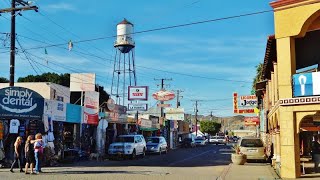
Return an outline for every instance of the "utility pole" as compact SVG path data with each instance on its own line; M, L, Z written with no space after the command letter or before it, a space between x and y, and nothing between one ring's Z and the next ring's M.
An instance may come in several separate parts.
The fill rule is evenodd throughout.
M12 0L11 4L11 8L0 9L0 16L2 12L3 13L11 13L11 33L10 38L11 36L10 55L10 86L14 86L15 68L15 43L16 35L15 26L15 22L16 12L24 11L29 10L36 10L34 11L38 12L38 7L36 6L30 6L29 3L22 0ZM18 5L18 7L15 6Z
M196 104L194 105L196 106L195 109L195 122L196 120L195 124L196 128L195 126L196 132L196 137L197 135L198 127L197 129L198 122L198 102L201 100L192 100L195 101Z
M180 98L183 98L183 96L180 96L180 93L184 92L181 90L177 90L177 97L176 108L179 108L180 106Z

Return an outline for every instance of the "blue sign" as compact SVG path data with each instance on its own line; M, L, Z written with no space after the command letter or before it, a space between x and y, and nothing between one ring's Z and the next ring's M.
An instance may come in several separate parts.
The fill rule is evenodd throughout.
M307 96L320 95L320 72L315 72L311 73L305 73L297 74L293 75L293 96L296 97L303 96Z
M66 122L77 123L81 123L82 119L82 113L83 115L82 106L71 104L68 103L67 106L67 115Z
M0 90L0 118L3 119L33 119L42 120L44 105L44 99L41 95L34 91L26 88L20 87L9 87L1 89Z

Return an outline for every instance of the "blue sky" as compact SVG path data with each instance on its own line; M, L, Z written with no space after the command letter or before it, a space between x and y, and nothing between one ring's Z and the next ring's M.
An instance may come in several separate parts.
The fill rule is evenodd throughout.
M158 89L157 85L161 81L155 81L154 78L172 78L168 90L183 89L181 105L187 112L192 113L194 109L194 100L201 100L198 113L207 115L212 111L215 116L232 116L232 92L237 92L242 95L250 94L252 80L255 74L255 67L258 63L263 61L267 39L267 36L274 33L273 12L262 14L178 28L139 34L134 36L136 44L135 55L137 70L138 85L146 85L150 87L149 105L153 107L156 103L150 95ZM48 56L43 48L27 50L33 60L46 65L45 59L49 60L48 67L40 65L36 70L39 74L45 72L69 73L76 72L93 72L97 74L97 82L109 89L111 84L113 61L115 50L113 46L114 38L108 38L84 43L74 44L74 51L66 50L69 39L73 41L116 35L116 24L126 18L134 24L135 31L140 31L157 28L249 13L267 10L271 10L270 0L245 0L228 2L221 0L186 0L138 1L126 0L118 1L104 0L78 1L68 0L36 0L40 13L32 11L22 12L22 16L17 16L17 28L18 40L25 49L53 44L65 43L65 46L51 47L47 48ZM21 50L16 57L16 77L25 76L29 74L37 74L25 59ZM0 44L0 76L9 77L9 53L3 53L9 49ZM0 16L0 33L10 32L10 15ZM154 69L205 77L205 78L186 76L173 73L165 73ZM9 6L10 0L2 0L0 4L1 9ZM80 54L81 52L93 54L100 58ZM6 41L6 47L10 46L10 41ZM5 35L0 35L0 39L5 39ZM175 100L169 103L175 106ZM217 79L224 79L232 81L222 81Z

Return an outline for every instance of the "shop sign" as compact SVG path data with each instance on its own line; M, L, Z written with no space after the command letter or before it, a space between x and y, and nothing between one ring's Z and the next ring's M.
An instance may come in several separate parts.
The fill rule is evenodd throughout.
M240 105L243 107L256 107L258 103L258 99L257 99L256 95L247 95L245 96L240 96Z
M166 119L171 120L182 120L186 119L184 117L184 108L165 108L165 115Z
M129 101L136 100L140 100L147 101L148 99L148 86L129 86L128 89L128 99Z
M94 91L86 91L85 93L84 108L84 112L83 123L85 124L89 124L98 125L99 119L99 93Z
M173 92L161 90L157 92L152 95L155 100L162 101L167 101L171 100L175 98L175 94Z
M128 111L147 111L148 107L148 104L135 104L131 103L129 104L128 105Z
M152 121L150 120L145 119L141 119L140 122L140 124L139 124L141 127L150 128L152 127Z
M109 111L113 111L115 108L115 101L111 98L109 99L108 99L107 103L107 107Z
M81 123L83 120L83 107L78 105L73 104L69 104L68 102L67 107L67 117L66 121L68 122L75 123Z
M67 118L67 104L63 102L59 101L51 100L47 100L46 98L44 105L45 103L44 110L44 114L46 115L54 121L61 121L65 122Z
M20 119L42 119L44 107L44 99L41 95L34 91L26 88L20 87L9 87L1 89L0 90L0 117L2 118L11 119L15 118Z
M246 117L244 118L245 126L254 126L259 125L260 121L260 118L255 116L256 117Z
M297 74L293 75L293 96L296 97L307 96L320 95L320 72L313 72L311 73L305 73Z
M238 95L237 93L233 93L233 110L235 114L254 114L256 113L255 108L257 107L258 103L257 97L255 95L251 95L243 96L238 97ZM240 107L242 108L239 108L239 104L237 103L240 103ZM239 99L240 101L240 102L238 101Z

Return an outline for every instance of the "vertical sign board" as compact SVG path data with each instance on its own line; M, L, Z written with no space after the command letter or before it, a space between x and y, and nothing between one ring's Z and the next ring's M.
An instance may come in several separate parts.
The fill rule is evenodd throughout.
M20 87L8 87L6 88L0 89L0 118L9 119L17 118L18 119L33 119L42 120L43 113L44 109L44 99L41 95L34 91L26 88Z
M76 123L81 123L83 120L83 107L78 105L73 104L69 104L68 102L67 107L67 122Z
M233 107L234 113L238 113L238 94L237 93L233 93Z
M148 86L129 86L128 89L128 100L130 101L134 100L138 100L147 101L148 99Z
M89 91L85 92L84 108L84 112L83 123L87 124L98 125L99 119L99 93L94 91Z

